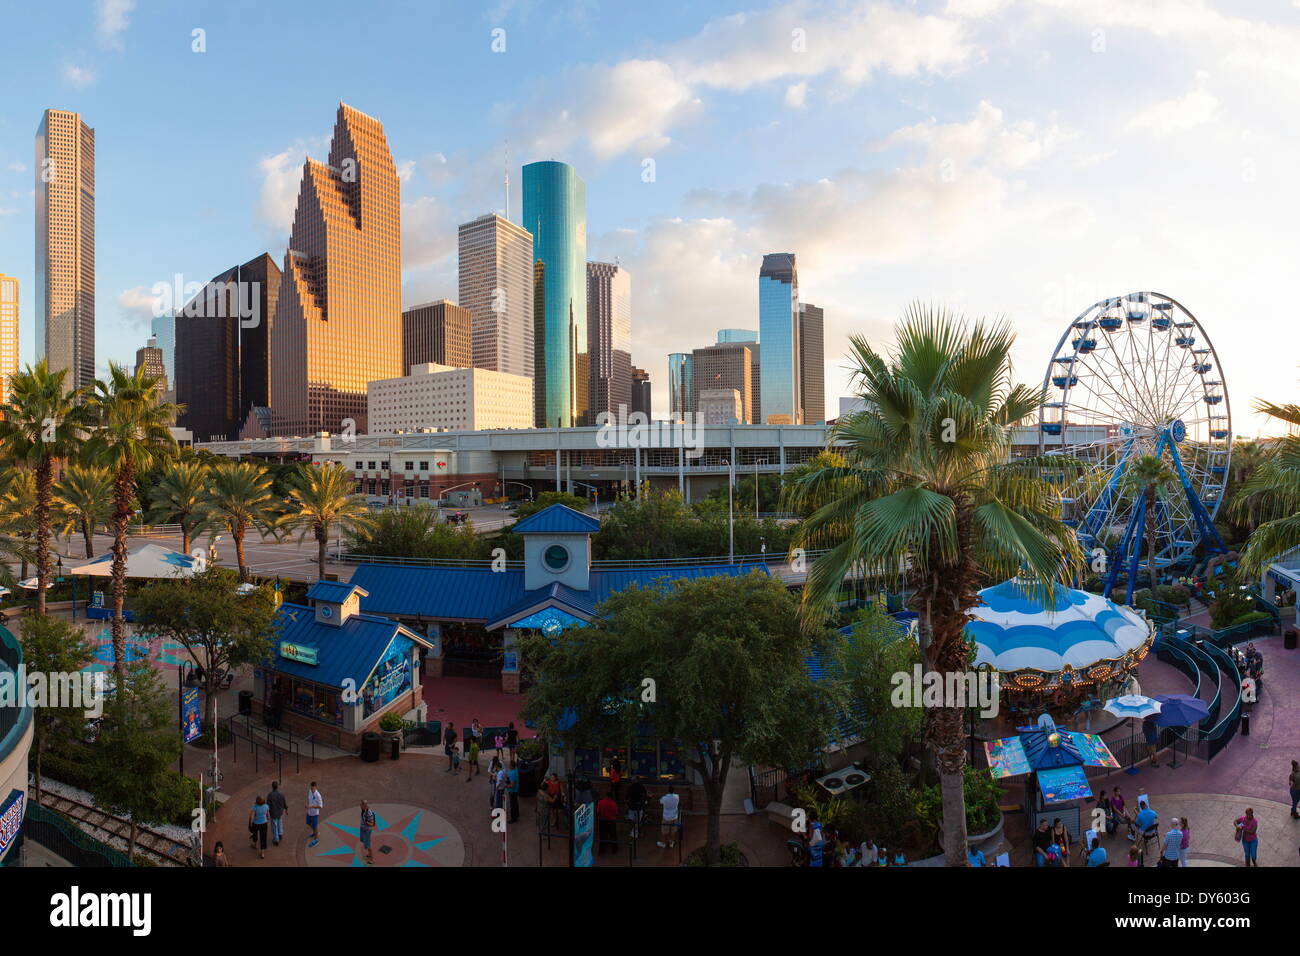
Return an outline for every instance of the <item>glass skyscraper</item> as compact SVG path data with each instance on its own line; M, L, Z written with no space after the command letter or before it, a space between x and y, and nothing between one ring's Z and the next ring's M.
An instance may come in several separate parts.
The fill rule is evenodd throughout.
M759 341L758 331L745 329L720 329L717 333L716 344L754 343Z
M760 404L763 424L801 424L802 393L800 371L801 358L798 289L795 255L791 253L773 253L764 256L759 279L759 345L761 369Z
M670 416L673 421L684 421L686 415L694 411L694 359L692 354L684 353L671 353L668 357L668 379L670 395Z
M590 423L588 394L589 382L585 185L571 165L556 161L542 161L523 166L523 227L533 234L534 281L535 417L538 427L566 427Z

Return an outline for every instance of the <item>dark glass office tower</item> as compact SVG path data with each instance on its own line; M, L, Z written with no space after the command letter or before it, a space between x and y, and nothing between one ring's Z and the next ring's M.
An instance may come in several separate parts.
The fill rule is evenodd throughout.
M801 424L802 394L800 382L800 360L798 286L795 256L792 252L764 255L759 280L759 345L761 367L760 400L762 422L773 424Z
M566 427L590 423L586 251L585 184L570 165L555 161L542 161L523 166L523 226L534 236L534 375L536 423L540 427Z
M622 420L630 413L631 395L631 282L629 273L615 263L589 262L587 266L588 338L590 362L589 405L593 423L598 415L606 412L615 420Z
M802 424L817 424L825 422L825 402L824 325L824 309L811 304L800 302L799 313L800 381L801 392Z

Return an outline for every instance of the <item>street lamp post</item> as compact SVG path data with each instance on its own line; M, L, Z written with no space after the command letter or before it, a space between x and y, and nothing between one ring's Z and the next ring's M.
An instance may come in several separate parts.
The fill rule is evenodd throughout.
M729 478L728 487L728 519L729 541L729 563L734 565L734 529L733 506L734 478L734 462L727 460Z

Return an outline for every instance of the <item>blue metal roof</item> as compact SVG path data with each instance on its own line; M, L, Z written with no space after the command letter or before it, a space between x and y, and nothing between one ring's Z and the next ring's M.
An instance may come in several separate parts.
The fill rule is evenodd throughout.
M544 588L527 591L523 599L501 612L493 619L486 622L487 630L493 630L509 626L542 606L558 607L583 620L589 620L595 615L595 609L588 597L588 592L581 592L560 583L556 583Z
M360 591L364 598L366 592L354 584L332 581L318 580L309 589L306 596L309 600L318 600L330 603L344 603L353 591Z
M510 530L520 534L543 533L587 534L598 532L600 525L599 520L561 504L556 503L516 523Z
M359 690L396 637L403 637L428 647L428 641L389 618L366 614L352 615L340 626L317 623L314 608L286 603L278 610L276 622L279 634L274 646L269 666L276 671L330 687L342 687L347 679L352 679ZM317 650L318 663L314 665L284 658L280 654L281 641Z
M768 573L764 564L690 567L650 567L620 570L591 570L588 590L583 591L556 584L526 592L522 570L496 572L486 569L440 568L416 568L382 565L361 565L354 571L351 584L362 586L368 594L361 599L363 611L400 617L442 620L497 622L513 610L524 610L549 599L552 589L567 607L582 609L582 616L590 617L596 605L634 582L645 588L660 580L670 584L678 580L723 575L742 575L754 570Z

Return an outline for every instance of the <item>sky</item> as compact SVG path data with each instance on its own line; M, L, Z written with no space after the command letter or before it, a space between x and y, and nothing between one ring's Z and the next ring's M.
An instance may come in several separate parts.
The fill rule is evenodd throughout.
M18 276L22 290L22 359L33 361L34 134L45 107L78 111L97 132L97 362L131 362L148 335L156 282L201 281L264 252L283 258L304 156L325 158L339 100L382 120L401 176L404 303L456 297L456 224L505 206L503 176L509 168L512 214L519 215L520 165L545 158L569 161L587 182L588 258L619 261L633 276L633 362L652 373L655 412L667 413L666 354L712 344L715 328L757 328L758 271L764 252L797 254L801 298L826 309L827 414L851 388L844 355L852 333L888 350L895 320L913 300L1012 323L1017 375L1037 384L1065 327L1096 300L1148 289L1175 297L1197 317L1216 348L1240 436L1273 430L1250 410L1256 400L1293 401L1296 385L1294 282L1300 178L1300 2L1278 0L850 0L761 3L490 0L486 2L163 0L0 0L0 272Z

